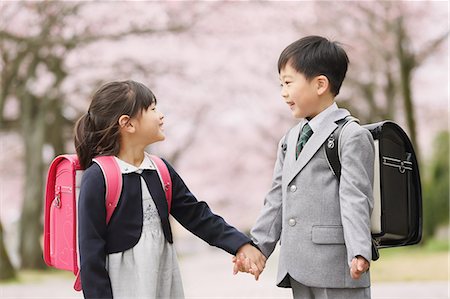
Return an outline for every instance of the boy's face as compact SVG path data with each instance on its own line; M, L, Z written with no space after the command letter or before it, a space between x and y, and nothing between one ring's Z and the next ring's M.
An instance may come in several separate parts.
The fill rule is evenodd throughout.
M284 100L289 106L292 112L292 115L297 118L312 118L320 112L320 104L316 79L308 80L303 74L298 72L288 63L280 72L280 80L282 89L281 94Z

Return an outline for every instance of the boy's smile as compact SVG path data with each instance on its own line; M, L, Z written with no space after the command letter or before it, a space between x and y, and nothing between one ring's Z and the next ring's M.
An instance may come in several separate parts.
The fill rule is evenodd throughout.
M295 103L291 101L286 101L286 105L287 103L288 105L292 111L293 110L295 109Z
M317 76L309 80L301 73L296 71L288 62L284 68L280 70L281 94L284 100L291 110L294 117L299 118L313 118L332 103L332 99L324 92L327 88L323 89L323 80L324 76Z

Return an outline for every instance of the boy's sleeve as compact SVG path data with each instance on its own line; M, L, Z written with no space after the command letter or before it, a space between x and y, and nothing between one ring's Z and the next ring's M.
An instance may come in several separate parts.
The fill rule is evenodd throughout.
M251 236L252 240L258 247L266 257L269 257L275 248L276 244L280 238L282 226L282 175L285 153L284 148L286 135L280 141L278 146L277 159L275 164L271 188L264 200L264 205L256 222L251 231Z
M371 243L370 218L373 206L373 185L374 163L374 145L372 136L370 132L355 123L354 125L348 127L343 131L341 151L341 163L342 167L341 174L339 191L341 214L343 228L349 266L351 265L351 260L356 256L360 255L370 262L372 241Z
M82 287L85 298L113 298L110 280L106 267L106 252L105 248L106 242L106 233L107 229L106 220L105 195L105 181L101 170L97 164L93 163L83 174L80 191L78 206L78 226L79 248Z

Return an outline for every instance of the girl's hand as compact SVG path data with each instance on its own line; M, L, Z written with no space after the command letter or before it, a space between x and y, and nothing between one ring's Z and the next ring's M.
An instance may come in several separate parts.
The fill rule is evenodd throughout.
M250 273L254 275L256 280L258 280L260 275L264 269L266 260L266 257L255 247L249 244L245 244L239 249L235 257L233 257L233 261L234 265L233 270L233 274L237 274L239 271L242 272Z

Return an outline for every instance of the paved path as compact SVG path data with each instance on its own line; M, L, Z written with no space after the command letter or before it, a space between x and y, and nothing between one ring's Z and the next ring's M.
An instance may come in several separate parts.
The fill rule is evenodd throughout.
M249 274L240 274L234 277L231 273L231 257L227 254L215 249L205 248L200 249L201 255L190 254L180 258L180 265L182 273L186 297L191 299L210 298L292 298L290 290L276 287L274 282L276 277L276 268L277 258L269 259L265 271L257 283ZM72 281L65 276L24 284L12 284L0 285L0 298L4 299L8 298L82 298L81 294L72 290ZM385 283L372 282L372 298L406 298L411 299L415 298L426 299L450 298L448 293L449 285L445 282L407 282Z

